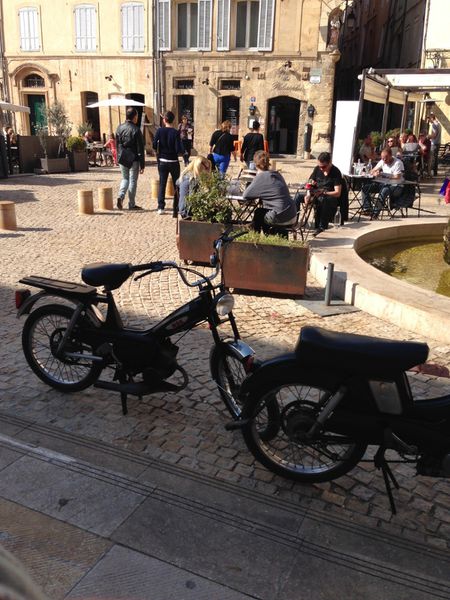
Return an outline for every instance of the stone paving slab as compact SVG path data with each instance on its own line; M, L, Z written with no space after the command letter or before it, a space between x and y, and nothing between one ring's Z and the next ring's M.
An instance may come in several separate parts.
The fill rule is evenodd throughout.
M382 477L371 465L360 465L351 473L333 482L304 486L281 479L256 464L246 449L239 433L225 433L224 424L228 418L208 371L208 356L211 340L209 330L201 327L180 341L180 363L188 367L192 381L180 394L158 394L129 402L130 411L126 418L121 416L119 395L91 388L78 394L65 395L42 384L28 368L22 354L20 338L23 321L15 318L13 293L19 278L32 273L78 281L81 265L99 260L136 263L158 259L176 260L175 223L169 214L158 216L155 201L150 201L150 178L157 175L153 165L139 182L137 202L145 207L143 213L116 212L81 217L76 214L76 190L110 184L117 192L120 174L114 169L73 175L37 176L7 180L2 183L1 197L15 199L19 230L14 234L0 232L0 301L2 306L0 360L0 410L43 426L55 425L68 435L77 434L183 468L194 469L220 481L230 481L244 488L264 493L267 497L287 499L302 506L314 506L382 531L399 534L431 547L445 548L450 538L450 526L445 517L450 501L448 482L413 476L412 468L405 466L395 468L402 490L396 496L400 513L392 519L384 496ZM415 335L364 313L319 317L293 301L252 296L238 296L236 315L243 339L254 346L260 358L266 358L292 348L302 325L320 325L331 329L401 339L418 339ZM192 296L171 271L135 282L129 280L114 294L128 325L140 326L152 324ZM448 381L416 374L410 379L419 396L426 397L448 390ZM444 366L450 364L450 348L427 338L430 348L430 360ZM296 181L301 178L294 164L282 164L287 180ZM449 207L440 204L430 195L430 203L447 215ZM314 290L317 284L310 279L308 286Z
M13 554L25 567L35 583L44 591L48 598L56 600L63 597L97 562L111 547L111 542L73 526L0 497L0 544Z
M125 598L129 600L140 600L147 598L154 600L165 600L169 598L187 600L210 600L216 598L222 600L242 600L254 598L195 575L189 572L132 550L118 546L113 546L105 556L66 597L70 600L92 598Z

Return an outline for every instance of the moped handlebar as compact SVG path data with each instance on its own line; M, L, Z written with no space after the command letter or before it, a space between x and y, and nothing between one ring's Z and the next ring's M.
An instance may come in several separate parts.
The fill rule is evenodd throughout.
M135 276L135 281L150 274L173 268L177 270L184 284L189 287L196 287L211 281L216 277L219 271L219 266L217 265L213 273L209 276L205 276L193 269L181 267L176 263L172 261L155 261L157 262L147 263L139 265L130 266L130 272L145 271L136 277ZM186 277L185 272L190 272L200 277L200 279L193 282L190 282Z

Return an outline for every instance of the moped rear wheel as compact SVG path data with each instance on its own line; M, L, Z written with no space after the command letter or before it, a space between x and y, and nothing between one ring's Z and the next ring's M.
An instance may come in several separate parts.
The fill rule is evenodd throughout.
M54 304L40 307L33 311L26 320L22 334L22 345L25 357L29 365L36 375L46 384L64 392L72 392L84 389L93 384L98 378L102 369L101 365L88 358L57 358L55 353L75 310L63 305ZM94 352L90 346L77 339L77 330L75 329L72 337L67 343L66 350L73 353L90 355Z
M238 358L226 344L222 344L219 346L214 346L211 354L210 361L212 377L216 381L220 395L226 407L235 420L241 416L242 406L239 398L239 394L242 383L247 375L243 360Z
M284 477L306 483L329 481L343 475L355 467L364 455L367 445L358 441L347 435L343 435L327 430L326 425L311 438L308 433L315 422L319 411L319 404L323 397L330 392L304 380L291 383L279 384L269 383L249 400L243 412L243 419L249 419L249 423L242 430L246 445L257 460L270 470ZM278 409L274 410L275 403Z

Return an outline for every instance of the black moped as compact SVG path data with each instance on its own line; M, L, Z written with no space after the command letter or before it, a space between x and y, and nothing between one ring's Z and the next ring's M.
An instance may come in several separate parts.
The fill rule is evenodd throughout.
M294 351L265 362L244 380L239 397L243 405L241 418L227 425L228 429L241 428L248 447L258 461L277 474L305 483L329 481L344 475L364 459L368 446L374 446L374 463L382 471L393 513L395 508L391 485L398 486L388 463L405 462L415 465L417 474L434 477L450 477L450 395L426 400L414 400L405 371L426 362L429 347L423 343L390 340L360 335L334 332L315 327L303 327Z
M214 344L210 353L210 370L225 404L233 417L239 418L241 410L238 398L239 385L254 365L254 351L241 340L233 312L234 298L224 287L223 278L214 286L213 281L220 272L220 255L222 246L234 240L225 233L216 241L211 260L214 271L207 277L190 267L182 267L174 262L157 261L139 265L95 263L85 266L80 274L84 284L34 276L22 278L19 282L42 290L32 295L29 289L16 290L16 305L19 317L28 313L22 332L22 346L28 364L38 377L47 384L64 392L75 392L91 386L119 392L121 396L123 414L127 414L127 395L142 396L158 392L178 392L188 384L188 374L177 362L178 347L171 339L178 334L182 335L202 323L207 323L212 334ZM141 331L124 327L112 293L134 274L140 273L134 280L169 269L176 269L185 285L198 290L198 296L177 309L151 328ZM217 328L224 323L231 325L232 337L222 339ZM99 376L107 369L112 369L112 378L100 381ZM199 278L194 281L188 281L187 273ZM48 303L49 297L57 297L58 303ZM106 305L106 311L98 310L101 305Z

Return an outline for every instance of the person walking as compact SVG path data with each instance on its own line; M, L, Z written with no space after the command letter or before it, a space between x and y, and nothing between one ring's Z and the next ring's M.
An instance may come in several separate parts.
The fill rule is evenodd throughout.
M221 128L213 133L210 140L209 154L213 153L214 165L223 174L225 174L229 165L232 152L235 160L236 160L236 153L234 149L234 139L230 132L232 126L230 120L226 120L221 123Z
M244 136L242 144L240 158L241 162L245 162L248 168L255 171L255 166L253 159L255 152L262 150L264 150L264 140L263 136L260 132L259 134L260 124L257 120L254 120L252 126L251 131Z
M431 177L431 171L433 170L434 175L437 176L438 166L438 161L439 147L441 143L441 125L435 114L431 112L429 115L428 124L429 122L429 137L431 144L430 155L428 165L428 176Z
M126 121L117 128L116 133L116 143L118 158L118 162L120 166L122 178L117 199L117 209L122 210L125 196L128 190L128 210L141 210L143 209L135 204L135 200L138 177L144 172L145 162L144 143L142 133L137 125L138 117L138 111L134 108L128 108L126 114Z
M163 126L157 129L153 142L153 148L157 151L159 182L158 205L158 214L162 216L165 212L165 192L169 174L171 174L174 186L180 175L180 166L178 156L183 154L184 150L180 138L179 130L174 128L175 114L168 110L163 117Z
M186 167L189 163L189 159L191 154L193 143L194 134L194 130L193 126L189 121L187 116L183 115L180 123L178 127L179 132L182 145L184 149L183 156L184 164Z

